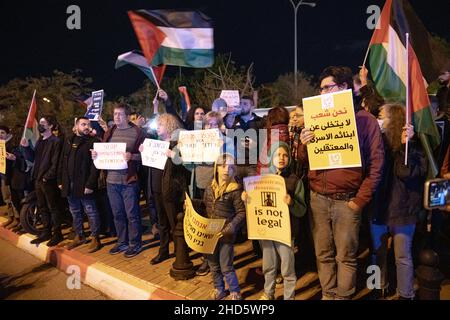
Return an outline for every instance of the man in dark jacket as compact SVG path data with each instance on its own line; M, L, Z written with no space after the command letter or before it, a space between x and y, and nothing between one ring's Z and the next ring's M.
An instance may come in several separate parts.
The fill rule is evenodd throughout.
M87 214L91 231L92 242L88 249L89 253L95 252L101 248L99 237L100 219L95 202L94 193L97 188L97 184L99 173L92 160L90 151L93 147L94 142L99 142L98 138L89 136L91 128L89 119L85 117L81 117L76 120L75 134L65 140L60 160L58 171L58 186L63 197L67 197L70 211L73 218L73 225L75 233L75 238L67 249L72 249L86 242L85 241L83 230L83 210Z
M24 147L25 157L28 161L34 162L32 177L35 187L37 202L37 210L41 211L41 216L48 221L44 221L44 230L37 238L31 241L32 244L38 244L50 240L47 244L49 246L54 246L63 241L63 236L61 232L61 220L59 202L60 194L57 185L57 171L62 145L62 139L53 135L52 130L57 127L56 119L52 116L45 116L40 119L38 127L41 137L37 142L34 150L30 147L27 139L23 138L21 142L22 147Z
M363 86L361 89L362 97L356 97L354 102L356 117L356 123L361 155L362 167L321 170L311 170L309 176L311 195L312 227L319 277L322 288L322 299L326 300L339 299L349 299L355 293L357 264L356 258L359 241L359 230L361 222L361 211L369 202L381 179L384 156L384 150L382 137L376 118L368 112L361 108L361 98L365 99ZM353 88L352 71L345 67L327 67L320 77L320 90L321 94L336 92ZM305 128L301 133L300 138L302 143L300 147L302 160L306 162L306 144L310 142L315 135L310 130ZM360 74L363 77L367 75L367 69L363 68Z

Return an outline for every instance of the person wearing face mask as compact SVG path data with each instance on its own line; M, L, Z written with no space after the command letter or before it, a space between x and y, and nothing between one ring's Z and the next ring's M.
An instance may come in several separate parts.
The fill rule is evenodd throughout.
M99 171L95 166L92 159L90 150L93 149L93 144L100 141L99 139L90 135L91 131L90 120L85 117L81 117L76 120L75 133L64 142L58 170L58 186L61 191L61 195L67 198L69 205L69 209L73 218L73 225L75 233L75 237L71 244L67 245L69 250L84 244L86 241L83 230L83 213L85 212L89 220L92 241L88 249L89 253L95 252L101 248L99 236L100 226L100 217L95 203L94 193L97 189L97 183L99 175Z
M51 132L57 127L57 122L54 116L43 116L39 122L38 129L41 136L37 143L34 151L30 146L27 139L23 138L21 142L26 160L34 162L32 177L35 187L37 202L37 210L39 210L44 218L44 228L37 238L31 241L32 244L38 244L50 240L47 244L49 247L54 246L63 241L63 236L61 232L61 221L59 201L60 195L57 185L57 172L62 146L62 140Z
M375 264L379 266L381 271L381 289L377 293L377 297L386 297L388 289L387 274L388 268L387 264L388 238L392 236L397 276L397 294L399 299L413 299L415 294L413 289L414 273L414 268L412 256L412 244L417 218L423 209L422 204L424 184L428 168L427 159L419 142L414 138L414 131L411 125L405 126L405 107L397 104L386 104L380 109L379 122L382 129L385 148L384 175L369 207L370 226L374 253L373 259ZM407 165L405 165L405 144L408 140L408 146Z

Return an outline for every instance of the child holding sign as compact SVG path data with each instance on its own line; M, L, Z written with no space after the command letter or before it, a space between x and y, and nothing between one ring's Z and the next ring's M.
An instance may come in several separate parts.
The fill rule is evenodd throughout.
M263 254L263 271L265 279L264 289L264 293L259 300L274 300L277 273L281 259L281 273L283 277L284 289L284 300L293 300L295 296L296 277L295 268L295 263L293 246L288 246L277 241L265 240L260 240ZM279 175L284 178L286 186L286 194L284 201L288 206L291 219L291 227L292 223L293 216L302 217L306 212L306 207L303 183L291 170L291 154L289 146L283 142L278 142L273 144L269 154L270 158L270 173ZM242 198L246 203L248 197L247 193L243 191ZM291 231L291 236L295 233Z
M242 300L238 280L233 266L234 252L234 242L237 234L245 218L245 206L241 198L242 187L235 181L236 169L234 157L228 154L222 154L216 162L214 169L214 177L212 183L206 188L204 196L204 202L208 218L225 218L226 222L224 227L220 233L221 237L213 254L207 256L207 258L211 271L215 288L210 297L215 300L221 300L226 296L225 289L224 276L228 285L232 300Z

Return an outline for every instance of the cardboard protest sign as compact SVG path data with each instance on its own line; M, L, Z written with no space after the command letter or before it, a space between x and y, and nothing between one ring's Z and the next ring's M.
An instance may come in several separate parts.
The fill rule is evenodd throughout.
M124 154L126 153L126 143L94 143L94 149L97 153L97 157L94 161L94 164L97 169L114 170L121 170L129 168L124 158Z
M198 163L205 162L215 162L220 155L223 142L218 129L211 129L207 130L180 131L178 145L184 163L185 162L194 162Z
M312 170L334 169L338 168L357 167L361 167L361 160L358 135L353 102L352 89L303 99L303 103L305 127L314 132L315 137L307 146L310 168Z
M240 104L240 98L239 91L237 90L223 90L221 93L220 98L221 98L226 101L226 102L229 107L234 106L239 106Z
M219 238L218 234L222 229L227 219L210 219L202 217L196 212L188 195L186 193L185 207L186 207L184 219L184 232L185 240L189 247L196 252L206 254L213 254Z
M143 142L144 148L144 152L141 153L142 163L145 166L156 168L162 170L164 169L167 159L166 151L169 150L170 142L155 140L149 139L145 139L144 144Z
M101 91L96 91L92 92L92 104L87 111L85 115L89 120L94 121L98 121L101 115L103 106L104 90L99 90Z
M0 143L0 173L5 174L6 174L6 144L4 140L1 140Z
M247 218L248 238L258 240L267 240L278 241L291 247L291 230L289 209L284 200L286 193L286 188L284 178L280 176L270 174L261 176L253 176L244 178L244 184L248 197L246 205L247 213Z

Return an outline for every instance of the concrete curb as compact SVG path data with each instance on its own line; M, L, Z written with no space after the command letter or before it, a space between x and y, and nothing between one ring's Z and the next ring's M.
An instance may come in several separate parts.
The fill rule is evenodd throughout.
M70 251L62 247L49 247L44 244L36 245L30 244L30 241L37 237L29 234L18 235L0 226L0 238L10 243L20 249L34 256L38 259L46 263L50 263L61 271L67 273L68 266L78 266L81 273L81 281L85 284L103 293L112 299L121 300L187 300L188 298L149 282L109 266L89 256L76 251ZM0 217L0 225L7 220L5 217Z

